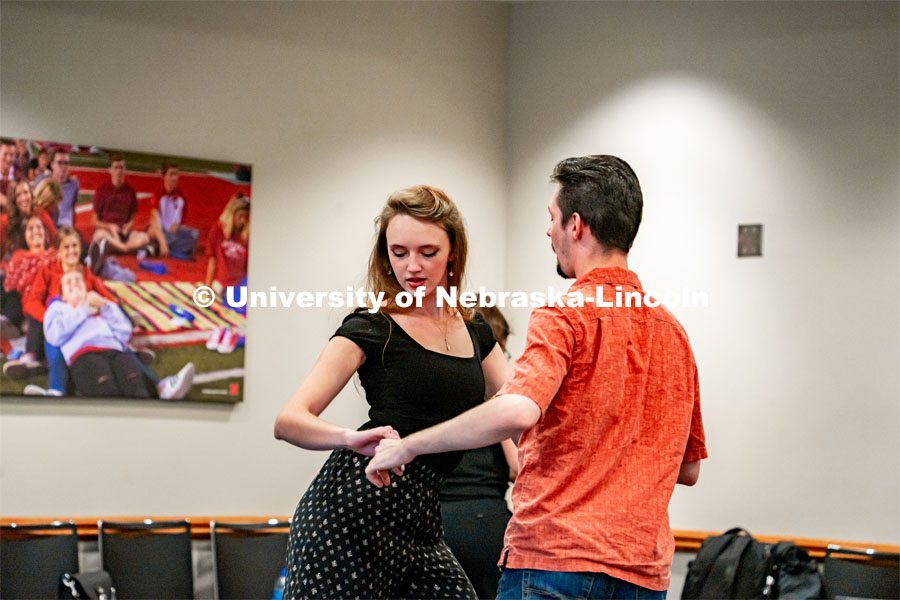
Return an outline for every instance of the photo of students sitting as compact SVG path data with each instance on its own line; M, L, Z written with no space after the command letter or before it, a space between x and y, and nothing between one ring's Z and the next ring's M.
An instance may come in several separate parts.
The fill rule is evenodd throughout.
M199 312L191 307L192 288L202 284L208 275L222 285L246 281L250 184L234 178L231 163L36 140L1 138L0 169L14 179L3 179L9 200L0 213L0 392L5 396L69 396L98 394L83 378L77 382L62 348L46 338L46 311L62 297L62 278L71 271L79 271L88 296L111 302L130 322L130 335L115 350L130 357L114 361L139 366L141 391L130 390L123 396L168 400L186 399L232 403L242 401L244 311L228 306L222 297ZM43 233L40 249L31 239L38 228ZM197 364L202 370L197 387L193 385ZM197 319L175 319L186 311ZM35 184L24 178L30 167ZM26 167L23 171L12 163L17 159ZM206 350L215 337L214 354Z

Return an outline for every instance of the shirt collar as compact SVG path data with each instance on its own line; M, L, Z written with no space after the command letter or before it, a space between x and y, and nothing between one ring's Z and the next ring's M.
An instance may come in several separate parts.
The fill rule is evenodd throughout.
M569 289L572 291L579 289L601 285L608 285L613 286L617 285L633 287L638 290L642 290L642 286L637 276L633 271L619 267L599 267L589 271L576 280Z

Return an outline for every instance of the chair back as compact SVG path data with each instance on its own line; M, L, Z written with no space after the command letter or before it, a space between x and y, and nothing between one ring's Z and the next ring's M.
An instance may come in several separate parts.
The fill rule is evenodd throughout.
M900 554L895 553L877 552L873 550L858 550L831 545L827 548L823 566L823 585L826 598L831 599L843 597L889 599L900 599Z
M0 599L18 599L57 598L62 574L79 570L78 554L78 537L75 522L57 522L32 525L19 525L15 524L0 526Z
M263 523L228 523L211 521L210 528L216 598L223 599L272 599L276 581L285 565L289 522L272 519Z
M143 522L114 522L102 520L98 522L101 568L110 574L120 600L137 599L179 599L194 598L190 524L188 520L154 522L148 519Z

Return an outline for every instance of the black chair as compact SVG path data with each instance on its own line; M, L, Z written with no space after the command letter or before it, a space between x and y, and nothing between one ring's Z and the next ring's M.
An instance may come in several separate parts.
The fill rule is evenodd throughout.
M831 599L844 597L882 599L900 599L900 554L894 553L877 552L873 550L858 550L832 545L828 545L823 566L823 584L826 598Z
M101 568L110 574L119 599L180 599L193 598L193 578L190 523L186 520L154 522L148 519L143 522L111 522L102 520L98 522Z
M272 519L264 523L227 523L210 521L210 530L216 599L271 599L276 581L285 565L289 522Z
M67 572L75 573L79 570L78 553L78 536L75 522L56 522L46 524L24 525L15 524L0 526L0 598L6 599L35 598L57 598L61 576Z

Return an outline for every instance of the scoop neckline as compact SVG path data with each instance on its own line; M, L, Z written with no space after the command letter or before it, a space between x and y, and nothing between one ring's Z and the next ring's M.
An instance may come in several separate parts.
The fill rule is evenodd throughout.
M389 313L385 312L384 315L389 319L392 324L398 328L401 332L421 349L431 353L450 358L465 360L471 360L477 358L476 341L473 337L473 334L468 323L464 321L466 329L473 347L473 355L466 357L449 354L430 349L424 346L419 342L410 334L397 322L393 318Z

